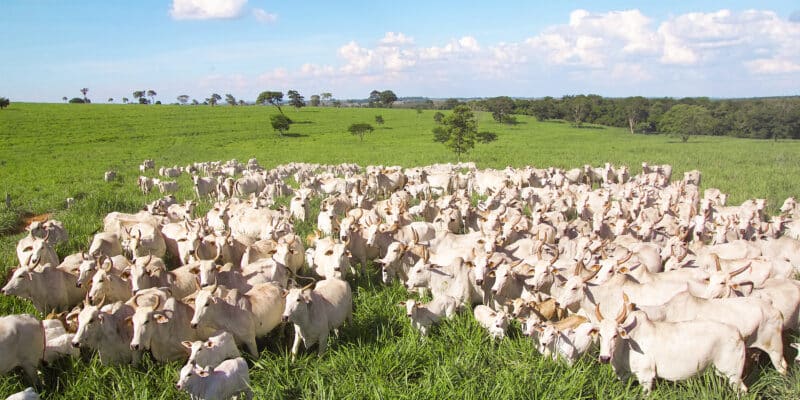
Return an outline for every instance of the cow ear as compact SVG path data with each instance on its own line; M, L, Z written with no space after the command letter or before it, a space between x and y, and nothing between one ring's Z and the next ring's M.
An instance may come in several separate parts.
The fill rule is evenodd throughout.
M312 301L310 296L308 295L304 295L303 298L304 303L309 304L311 304Z
M599 332L597 328L595 327L594 327L588 332L590 336L595 337L596 337Z
M163 324L169 322L169 318L166 315L162 314L157 314L155 317L155 321L160 324Z
M196 275L199 274L200 271L198 267L197 266L193 266L195 267L190 268L189 272Z
M496 275L496 274L495 270L493 270L491 271L487 274L489 277L495 277Z
M631 271L626 267L622 267L617 270L618 273L626 274Z
M201 377L206 377L209 375L209 371L204 369L196 371L196 374Z
M404 307L406 306L406 302L404 301L402 301L398 303L399 308L400 307Z
M283 289L281 293L281 297L285 298L289 293L289 291L285 289Z
M325 254L325 255L329 256L333 254L333 249L330 249L326 251Z
M182 341L181 343L185 348L190 349L192 348L192 342L188 341Z
M131 272L130 268L127 268L121 272L120 277L127 280L128 278L129 280L131 276Z
M206 341L205 346L208 348L212 348L213 346L213 342L211 340L207 340L209 341Z

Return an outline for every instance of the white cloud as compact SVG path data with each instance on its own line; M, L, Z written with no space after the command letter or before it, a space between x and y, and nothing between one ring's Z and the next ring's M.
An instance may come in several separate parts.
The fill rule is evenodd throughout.
M213 19L227 19L240 17L247 0L174 0L169 14L175 19L179 20L190 19L198 20Z
M389 46L401 46L410 45L414 43L414 39L411 37L409 37L400 32L396 33L391 31L386 33L384 37L378 42L382 45Z
M278 15L274 13L270 13L262 9L258 8L253 8L252 12L254 16L259 22L266 23L274 23L278 20Z
M753 60L746 63L747 67L755 74L776 74L800 72L800 63L794 62L784 59L756 59L758 60Z

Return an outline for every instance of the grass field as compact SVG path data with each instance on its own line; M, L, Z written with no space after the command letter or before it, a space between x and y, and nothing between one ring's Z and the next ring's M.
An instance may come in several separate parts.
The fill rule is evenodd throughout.
M0 263L3 273L17 262L13 247L22 235L14 232L23 216L47 213L64 222L71 235L70 242L57 248L61 257L88 245L89 234L99 227L102 216L111 211L133 211L160 195L143 196L135 186L140 161L152 157L160 167L197 161L257 158L265 168L291 161L415 166L456 160L442 145L432 142L433 111L311 108L284 110L295 122L287 138L278 138L269 126L269 116L277 110L265 107L210 107L15 104L0 112L0 195L11 195L11 208L0 205ZM500 343L491 343L469 314L443 324L426 341L421 341L395 304L409 296L401 286L384 287L374 275L351 282L355 292L355 318L323 359L307 354L290 365L287 355L288 338L277 335L259 343L264 349L250 371L257 398L629 398L639 396L639 386L617 381L610 367L586 358L572 369L540 358L529 340L515 334ZM730 204L754 197L767 197L772 213L787 196L800 196L800 143L761 141L711 137L692 138L688 144L666 136L631 135L622 129L595 127L577 129L558 122L541 123L532 118L520 117L518 126L497 126L488 114L479 114L480 129L498 133L498 141L477 147L467 158L483 168L527 165L569 167L608 162L629 165L634 173L642 161L673 164L676 176L696 168L703 172L703 187L717 187L730 194ZM147 362L136 368L106 368L87 356L85 360L65 360L44 370L46 398L147 399L185 398L174 389L179 364L157 365ZM794 367L786 379L767 366L754 368L745 380L751 389L748 398L800 398L800 375ZM682 384L657 384L653 399L735 398L725 383L710 372ZM361 141L345 132L352 122L372 122L378 113L387 121ZM0 297L0 315L34 311L26 302ZM24 388L18 373L0 378L0 397ZM112 184L102 180L104 170L117 169L120 179ZM191 196L190 181L183 175L181 197ZM77 205L65 211L64 199L74 196Z

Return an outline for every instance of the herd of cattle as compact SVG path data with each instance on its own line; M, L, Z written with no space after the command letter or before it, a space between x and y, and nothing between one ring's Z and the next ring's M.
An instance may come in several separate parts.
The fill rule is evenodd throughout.
M110 212L85 251L59 258L53 246L69 237L64 225L54 220L32 223L16 248L20 265L9 276L1 294L27 298L40 313L51 313L45 321L26 314L0 317L0 374L20 366L33 383L38 381L37 365L65 356L78 356L81 347L96 352L104 365L137 363L146 350L159 362L186 361L176 386L197 398L218 399L240 394L252 398L247 365L238 348L258 358L257 340L285 322L294 324L293 360L301 343L307 348L317 343L319 355L325 352L330 334L352 318L352 294L348 278L377 265L384 283L400 280L411 292L432 298L426 303L411 298L401 304L413 326L426 336L437 322L469 309L493 339L502 339L515 319L544 356L571 364L599 343L598 362L610 363L620 380L634 375L647 393L656 378L681 381L711 366L739 392L747 389L742 380L748 348L765 352L778 372L785 375L784 334L800 329L800 283L793 278L800 267L800 208L792 197L784 201L778 216L765 216L765 200L754 199L737 206L726 205L726 195L715 189L699 190L701 174L694 170L673 181L671 166L642 164L642 173L631 175L627 167L559 169L516 168L478 170L472 163L440 164L419 168L291 163L266 170L253 161L206 162L158 170L162 179L190 175L197 199L179 203L171 193L149 204L139 213ZM137 183L145 194L157 187L163 194L177 191L179 183L141 175ZM313 219L311 204L316 196L320 203L314 232L302 238L293 223ZM204 215L195 216L196 201L211 199L214 207ZM277 198L290 196L289 207L275 207ZM149 159L139 167L143 174L155 168ZM104 179L117 179L111 170Z

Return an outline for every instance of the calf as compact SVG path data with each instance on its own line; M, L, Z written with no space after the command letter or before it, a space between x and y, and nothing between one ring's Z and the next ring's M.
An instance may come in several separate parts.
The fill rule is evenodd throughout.
M481 326L485 328L493 339L500 340L504 338L508 327L508 317L506 313L501 311L497 312L484 305L477 305L473 311L475 318Z
M67 331L61 320L57 319L46 319L41 322L44 328L46 344L44 352L43 361L48 364L64 356L78 357L80 354L80 350L72 346L71 342L75 335Z
M426 336L432 326L443 318L450 318L455 315L456 311L460 305L459 301L451 296L443 295L435 296L431 302L425 304L421 304L412 299L399 303L406 308L406 315L410 318L412 326L421 332L421 336Z
M232 334L226 331L223 331L209 337L206 341L186 341L182 342L183 346L190 351L190 355L187 364L192 364L202 368L210 367L213 368L217 366L224 360L240 357L240 353L236 345L235 340Z
M239 357L234 359L225 360L215 368L208 368L202 369L192 364L187 364L181 369L179 379L176 385L177 389L185 391L194 399L228 399L243 393L245 399L249 400L253 398L253 394L250 388L249 371L244 358Z

